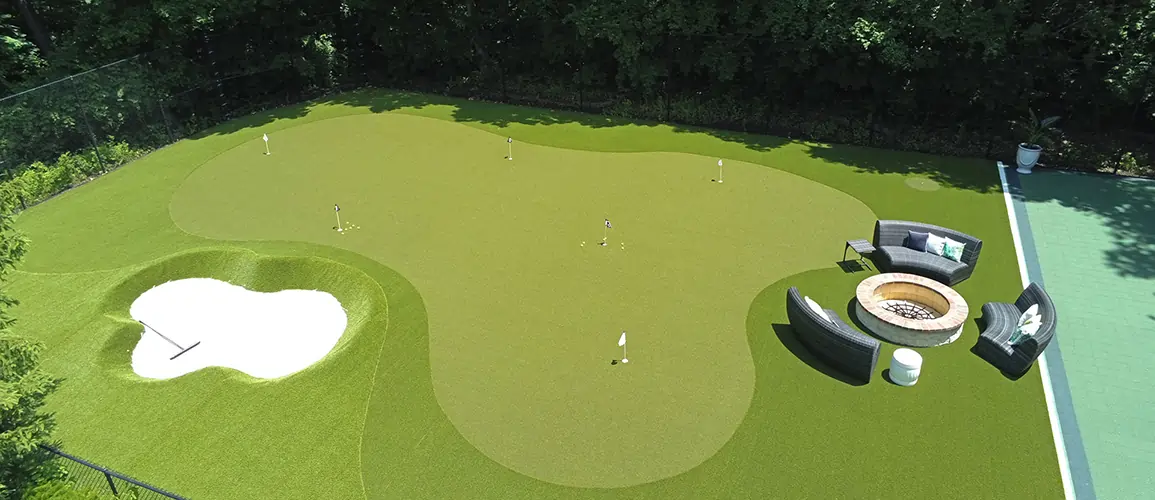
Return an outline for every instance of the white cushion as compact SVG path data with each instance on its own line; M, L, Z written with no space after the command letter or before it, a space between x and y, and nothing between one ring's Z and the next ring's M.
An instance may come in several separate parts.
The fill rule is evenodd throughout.
M942 255L945 257L960 263L961 259L965 247L965 243L956 241L946 236Z
M1037 333L1041 326L1042 316L1038 311L1038 305L1036 304L1029 307L1021 316L1012 335L1009 344L1016 345L1020 344Z
M944 256L944 250L947 240L946 238L933 233L929 233L926 246L926 252L941 256Z
M813 300L809 297L805 295L804 300L812 311L813 311L820 317L833 324L833 321L819 305Z

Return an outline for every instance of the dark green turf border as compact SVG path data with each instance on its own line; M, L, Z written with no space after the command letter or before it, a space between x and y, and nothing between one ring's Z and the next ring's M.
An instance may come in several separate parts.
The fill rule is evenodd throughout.
M1059 344L1061 328L1056 330L1056 341L1050 343L1045 351L1055 407L1063 438L1075 498L1082 500L1094 500L1096 496L1093 485L1092 477L1076 417L1074 406ZM1014 168L1004 167L1007 183L1016 215L1013 220L1017 223L1028 280L1045 286L1043 271L1038 259L1024 194L1018 174Z

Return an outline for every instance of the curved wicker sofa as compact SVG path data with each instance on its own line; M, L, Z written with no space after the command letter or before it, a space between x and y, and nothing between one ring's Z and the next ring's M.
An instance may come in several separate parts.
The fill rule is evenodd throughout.
M903 272L927 277L951 286L963 281L971 276L982 248L982 241L969 235L950 229L934 225L909 221L891 220L878 220L875 227L873 245L876 249L871 257L878 269L884 272ZM961 263L930 253L920 251L905 247L908 231L929 232L965 243Z
M1014 304L1002 303L987 303L982 306L982 320L985 326L973 350L977 355L1009 375L1016 377L1024 375L1050 343L1054 335L1057 322L1057 314L1052 300L1043 288L1036 283L1031 283L1020 295ZM1043 318L1042 324L1034 336L1015 346L1010 345L1008 341L1015 330L1020 316L1033 304L1038 304L1038 309Z
M855 379L868 383L875 369L880 351L880 342L856 330L843 322L834 310L824 309L833 322L820 318L806 303L796 287L791 287L787 292L787 314L792 328L799 341L824 362Z

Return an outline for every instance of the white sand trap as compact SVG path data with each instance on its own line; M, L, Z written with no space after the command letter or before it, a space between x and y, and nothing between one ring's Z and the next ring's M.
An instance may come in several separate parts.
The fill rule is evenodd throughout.
M142 335L132 354L132 368L139 376L155 379L170 379L210 366L233 368L257 378L278 378L300 371L323 358L337 343L347 326L347 316L339 301L329 293L309 290L287 290L271 293L256 292L215 279L193 278L167 282L145 292L134 301L130 309L131 318L145 323L184 348L202 342L174 360L169 359L181 351L156 333L142 328Z

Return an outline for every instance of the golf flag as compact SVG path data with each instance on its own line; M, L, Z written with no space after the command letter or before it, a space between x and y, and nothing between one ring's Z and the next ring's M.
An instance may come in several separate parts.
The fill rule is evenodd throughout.
M507 142L510 143L512 143L513 142L511 137L509 137L508 139L507 137Z
M263 140L268 143L269 139L267 135L268 134L263 134Z
M626 342L626 332L623 331L618 343L619 346L625 346Z
M338 212L340 211L340 209L338 205L336 204L333 206L335 207L335 211Z
M606 228L612 228L611 222L607 219L605 219L605 224Z

